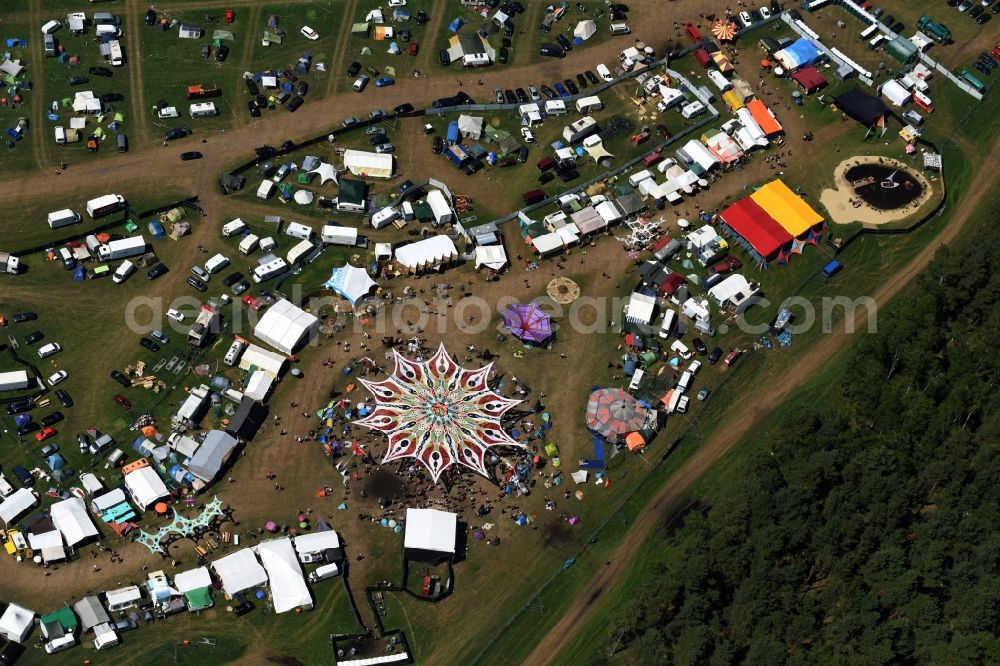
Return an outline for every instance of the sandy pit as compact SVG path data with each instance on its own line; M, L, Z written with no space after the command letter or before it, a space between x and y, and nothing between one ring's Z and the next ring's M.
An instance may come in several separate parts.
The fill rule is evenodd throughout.
M820 201L829 213L832 222L839 224L847 224L858 221L867 226L876 226L896 221L910 216L928 202L935 192L933 185L924 175L899 161L888 158L873 156L855 156L841 162L835 169L835 187L824 189L820 196ZM919 183L923 189L919 196L905 206L890 210L878 209L866 203L856 194L852 185L847 179L845 174L850 168L866 164L882 164L904 172Z

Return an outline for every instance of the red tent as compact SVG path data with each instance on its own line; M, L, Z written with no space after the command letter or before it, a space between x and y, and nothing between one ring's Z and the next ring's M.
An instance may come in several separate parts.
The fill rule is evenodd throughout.
M765 211L750 198L746 197L725 209L720 215L723 222L737 234L744 239L763 260L772 260L782 246L792 241L792 236L783 228Z
M702 67L708 68L712 64L712 60L708 53L702 48L699 48L693 51L693 55Z
M827 85L827 81L819 71L813 66L808 66L799 69L791 75L793 79L803 90L807 95Z
M675 272L668 275L666 279L659 289L660 293L671 296L687 281L682 274Z

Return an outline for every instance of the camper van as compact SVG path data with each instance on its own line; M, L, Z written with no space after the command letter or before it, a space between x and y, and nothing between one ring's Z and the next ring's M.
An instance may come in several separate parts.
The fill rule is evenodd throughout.
M260 239L259 244L259 249L263 252L270 252L277 246L276 241L271 236Z
M663 321L658 334L660 338L665 339L669 336L677 320L677 315L675 311L669 309L665 312Z
M233 220L222 226L222 235L226 237L231 237L245 230L247 227L240 217Z
M119 466L125 457L125 453L120 449L116 448L108 457L105 465L105 469L109 469L113 467Z
M644 370L641 368L637 368L634 372L631 378L628 388L629 391L633 391L637 390L639 386L644 375Z
M44 644L44 649L47 654L54 654L68 649L76 645L76 638L74 634L70 633L55 639Z
M76 261L73 255L68 248L64 247L59 249L59 256L65 269L70 270L76 267Z
M224 364L230 367L232 367L236 365L246 345L242 340L235 340L234 341L228 350L224 358Z
M295 222L289 222L285 228L285 234L289 236L303 240L307 240L311 238L313 234L313 230L310 226Z
M690 385L693 378L693 373L689 370L685 370L681 375L678 381L677 388L679 390L682 392L686 392Z
M705 112L705 106L699 101L694 101L683 106L680 111L683 118L690 119L700 115Z
M125 281L135 270L135 265L130 260L126 259L118 268L113 275L113 282L119 284Z
M309 254L315 247L310 240L302 240L288 251L286 257L288 265L293 265L297 263Z
M166 106L158 109L157 114L159 119L168 119L179 118L179 113L175 106Z
M123 133L118 133L116 136L116 141L117 151L120 153L124 153L128 151L128 142L127 135Z
M257 197L263 200L267 200L272 195L276 188L275 184L272 180L264 179L261 183L256 193Z
M489 56L485 53L476 53L472 54L467 54L462 57L461 64L464 67L478 67L489 66L491 63Z
M288 267L287 263L281 258L276 259L256 267L253 271L252 280L257 283L260 283L273 278L285 271Z
M596 66L597 75L606 82L612 82L614 78L608 67L602 63Z
M250 234L243 238L238 247L239 252L243 254L248 255L256 249L259 241L259 237L253 234Z
M94 646L96 650L102 650L119 645L120 641L119 637L110 624L105 623L94 628L95 633Z
M108 60L113 67L123 66L124 60L119 40L113 40L108 43Z
M230 265L230 260L220 253L215 255L205 262L204 268L208 271L209 274L213 274L217 273Z
M194 103L189 106L189 113L192 118L214 117L219 114L213 102L203 102L201 103Z

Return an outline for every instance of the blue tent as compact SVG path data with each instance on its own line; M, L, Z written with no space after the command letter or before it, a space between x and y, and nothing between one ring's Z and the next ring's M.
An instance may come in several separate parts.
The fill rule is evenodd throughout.
M457 121L451 121L448 126L446 134L446 140L450 143L456 143L460 140L460 135L458 126Z
M159 221L155 220L151 220L148 224L148 228L154 239L161 239L165 237L165 233L164 229L162 225Z
M456 17L451 23L450 21L448 28L450 32L455 33L465 24L468 22L461 17Z
M15 424L18 428L22 428L26 426L31 422L31 418L29 414L18 414L14 416Z
M53 471L61 469L66 465L66 461L58 452L49 456L46 461L49 468Z
M76 281L85 281L85 272L83 266L78 266L73 275L73 279Z

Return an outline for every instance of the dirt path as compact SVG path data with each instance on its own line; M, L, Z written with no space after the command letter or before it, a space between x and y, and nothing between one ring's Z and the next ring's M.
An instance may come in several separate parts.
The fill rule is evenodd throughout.
M140 0L126 0L126 12L128 24L127 55L132 98L130 101L132 109L131 117L126 120L132 122L137 131L134 136L143 140L149 139L149 131L142 62L142 55L140 45L141 18L144 14L143 6Z
M30 119L33 125L42 127L42 119L47 117L45 97L42 92L45 86L39 86L31 93L30 104ZM32 148L37 166L43 171L49 165L47 144L40 133L36 130L32 139ZM43 47L44 41L36 37L29 40L29 47L31 51L32 60L40 64L44 58ZM29 25L34 26L40 26L39 10L40 0L32 0L29 4Z
M778 405L802 385L848 341L848 334L841 329L823 338L785 374L783 383L764 387L755 394L754 400L743 402L727 416L728 427L719 431L699 449L640 512L616 550L607 558L614 564L595 569L592 577L560 619L539 642L533 651L525 660L526 664L551 664L574 639L576 631L585 625L604 594L613 587L630 567L640 548L650 533L683 499L691 485L774 408L766 409L762 405ZM955 239L989 188L992 172L985 169L980 171L968 189L968 194L957 206L952 220L933 241L873 294L876 304L883 306L914 280L917 275L929 264L939 247ZM1000 139L993 144L985 165L1000 159Z
M328 79L326 87L326 96L330 96L335 93L337 83L341 78L345 76L347 68L342 65L345 63L345 51L350 48L351 43L350 34L339 40L329 60L329 64L327 73ZM345 18L354 16L356 11L357 0L348 0L341 14Z

